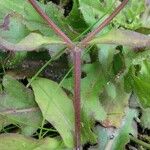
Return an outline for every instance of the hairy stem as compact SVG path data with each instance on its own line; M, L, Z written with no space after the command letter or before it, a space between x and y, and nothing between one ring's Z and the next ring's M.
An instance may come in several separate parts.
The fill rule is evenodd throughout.
M128 2L130 0L124 0L113 12L110 16L103 21L96 29L88 34L80 43L80 45L85 46L86 46L88 42L92 40L95 35L99 33L102 29L110 23L113 19L125 6Z
M74 48L74 46L73 42L69 39L65 33L61 31L61 29L57 27L57 26L46 14L38 5L35 1L36 0L28 0L36 11L37 11L42 18L46 21L50 28L52 28L57 35L61 37L69 48L72 49Z
M80 133L81 135L80 127L81 129L80 120L80 115L81 111L80 104L80 88L81 72L81 50L77 47L76 46L73 52L74 64L74 102L75 118L75 142L76 150L80 150Z
M52 28L55 32L56 34L62 38L68 47L72 52L73 53L74 69L74 102L75 120L75 142L76 150L80 150L81 143L80 142L81 126L80 117L81 112L80 99L80 95L81 71L81 49L77 46L75 46L73 42L66 36L66 34L61 31L57 26L44 12L37 4L35 1L36 0L28 0L39 14L47 23L51 29ZM84 39L78 44L81 46L86 46L90 40L106 26L110 23L113 18L123 9L126 4L127 4L128 0L124 0L108 18L96 29L92 32L87 35L85 39Z

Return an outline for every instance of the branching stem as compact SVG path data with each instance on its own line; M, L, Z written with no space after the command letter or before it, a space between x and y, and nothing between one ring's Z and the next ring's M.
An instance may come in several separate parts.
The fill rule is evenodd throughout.
M127 4L128 0L124 0L115 10L102 24L100 24L98 28L97 28L86 36L77 46L72 42L62 30L57 27L57 26L46 14L38 5L35 1L36 0L28 0L39 14L47 23L51 29L53 29L56 34L61 37L73 54L74 70L74 102L75 120L75 144L76 150L80 150L81 142L80 136L81 137L81 115L80 96L81 72L81 49L78 47L84 47L88 45L88 41L89 42L93 39L96 34L100 32L103 28L109 24L112 20L124 7Z
M109 24L118 13L125 7L129 0L124 0L113 12L110 16L103 21L96 29L88 34L80 43L80 45L84 46L88 45L86 44L91 41L95 36L97 34L105 27Z
M39 14L47 23L51 29L53 29L56 34L62 38L68 47L68 48L73 49L74 48L74 44L73 43L61 29L59 28L58 27L48 16L40 7L41 6L37 6L39 5L34 1L36 0L28 0L34 8Z

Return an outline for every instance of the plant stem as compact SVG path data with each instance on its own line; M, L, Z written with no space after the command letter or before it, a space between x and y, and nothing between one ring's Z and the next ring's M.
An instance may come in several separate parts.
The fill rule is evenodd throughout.
M124 0L113 12L110 16L103 21L96 29L88 34L80 43L80 45L85 46L86 46L88 42L92 40L95 35L99 33L102 29L110 23L113 19L125 6L128 2L130 0Z
M81 111L80 100L80 95L81 71L81 49L77 46L75 46L73 42L69 39L65 33L60 30L57 26L45 13L37 4L35 1L36 0L28 0L34 8L44 20L48 23L49 27L53 29L56 34L62 38L68 47L72 52L73 53L74 69L74 102L75 120L75 144L76 150L80 150L80 145L81 145L80 141L81 141L80 137L81 133L80 128L81 128L80 115ZM123 9L126 4L127 4L128 0L124 0L108 18L96 29L92 32L88 34L85 39L82 40L79 45L84 46L98 33L106 26L110 23L113 18Z
M81 124L80 119L81 121L80 116L81 110L80 106L81 108L80 103L80 85L81 81L80 83L81 77L81 49L80 49L77 47L76 46L73 52L74 64L74 102L75 118L75 142L76 150L80 150L80 136L81 132L80 130L81 126L80 122Z
M36 0L28 0L31 4L33 7L39 14L44 20L45 21L46 21L50 28L52 28L56 34L62 38L66 44L67 44L68 48L73 49L74 47L74 43L69 39L65 33L60 30L62 29L59 29L55 23L47 16L49 15L46 15L46 14L38 5L35 1Z
M132 136L130 136L130 138L131 140L139 145L140 145L146 148L146 149L150 149L150 144L148 144Z

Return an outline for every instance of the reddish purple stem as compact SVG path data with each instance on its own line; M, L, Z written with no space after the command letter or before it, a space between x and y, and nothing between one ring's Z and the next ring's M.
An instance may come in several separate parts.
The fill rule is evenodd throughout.
M68 47L68 48L72 50L73 55L74 67L74 102L75 120L75 142L76 150L80 150L81 143L81 117L80 119L81 115L80 95L81 71L81 49L77 46L75 46L73 42L68 38L66 34L61 31L57 26L45 13L37 4L35 1L36 0L28 0L39 14L47 23L51 29L52 28L55 32L55 33L61 37L64 41ZM115 16L122 10L129 0L124 0L115 10L100 26L86 36L86 38L81 41L79 45L82 46L82 47L87 45L90 40L106 26L110 23Z
M46 21L50 28L54 30L57 35L61 37L71 50L72 49L74 48L74 44L67 36L63 31L62 33L62 30L58 28L58 27L46 14L38 5L35 1L36 0L28 0L31 4L33 7L39 14L44 20L45 21Z
M80 83L81 77L81 49L80 49L77 47L75 47L73 51L74 67L74 102L75 118L75 142L76 150L80 150L80 144L81 146L80 141L81 141L80 138L81 130L80 132L81 126L81 120L80 118L81 110L80 106L81 108L80 101L80 85L81 81Z
M97 34L106 26L110 23L113 19L125 6L128 2L130 0L124 0L113 12L110 16L103 21L96 29L88 34L80 43L80 45L85 46L89 43L88 42L92 40L96 34Z

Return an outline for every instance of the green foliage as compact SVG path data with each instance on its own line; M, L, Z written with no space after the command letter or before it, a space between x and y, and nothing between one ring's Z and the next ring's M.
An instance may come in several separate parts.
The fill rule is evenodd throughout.
M86 65L84 66L83 70L87 75L86 77L81 80L81 100L82 104L81 104L83 111L84 112L85 112L88 117L93 118L98 121L101 121L105 119L106 118L106 114L100 103L99 98L99 96L101 92L103 87L106 83L106 81L101 71L101 67L99 63L94 63L96 64L92 64ZM70 79L66 79L63 84L63 87L69 90L71 91L69 92L73 92L73 80L71 77ZM92 98L92 102L91 100Z
M61 45L58 47L58 42L62 43L62 41L56 37L56 35L49 27L45 22L36 12L33 8L28 2L29 1L20 0L19 3L15 0L6 0L5 2L1 2L0 9L0 18L2 26L0 29L0 46L4 48L6 50L21 51L26 50L34 50L38 48L44 47L47 45L52 44L53 46L54 47L61 49L64 47ZM49 3L46 5L39 3L39 4L48 15L58 26L72 38L76 36L76 32L72 33L68 25L67 26L67 21L65 21L65 17L63 15L63 10L59 7L52 3ZM16 65L13 61L12 59L12 63L10 60L10 63L6 65L8 68L12 68L11 64ZM26 57L24 56L15 58L21 61ZM57 50L53 51L55 53L56 51ZM52 15L55 14L57 15Z
M150 65L149 61L145 61L147 60L143 61L140 65L141 68L139 72L138 71L138 76L134 76L133 78L134 82L133 87L135 92L139 98L140 104L143 105L141 106L145 108L150 107L150 98L149 100L150 96L149 94L150 86L149 84L150 80Z
M99 44L97 45L99 49L98 54L99 61L101 64L104 71L107 72L111 69L113 60L113 57L115 53L115 47L117 46L111 45L103 44Z
M37 78L36 80L31 83L34 93L36 102L37 102L40 108L45 119L51 123L58 131L62 137L67 147L73 147L73 142L74 124L74 117L73 104L72 102L63 91L58 85L56 82L47 79L41 78Z
M135 30L141 27L142 27L142 23L141 18L140 18L145 9L145 0L141 0L137 2L137 0L131 0L133 1L129 1L129 2L124 10L115 18L113 23L118 27L121 27L119 26L130 29Z
M142 34L128 30L117 29L117 30L114 29L102 35L97 37L89 42L91 43L89 44L105 44L107 43L116 45L120 45L129 46L135 48L142 48L146 47L149 48L150 46L150 37L143 34Z
M48 138L41 140L36 140L32 138L29 138L19 134L3 134L5 135L0 135L0 146L3 150L7 150L11 148L11 150L50 150L48 149L55 150L55 149L59 150L63 149L63 145L60 144L62 143L58 140L54 138Z
M73 28L72 31L73 29L77 32L83 32L87 27L87 26L84 20L80 10L79 8L79 4L78 0L73 0L73 7L71 11L67 17L66 18L68 25ZM79 23L80 21L80 25Z
M1 2L0 11L1 13L0 18L3 19L4 17L5 16L9 14L17 16L19 16L19 21L20 21L27 26L27 27L30 32L34 31L38 32L37 31L46 36L50 36L55 35L54 33L48 26L45 22L34 9L29 3L28 1L20 0L18 4L18 1L16 0L11 1L9 0L4 1L6 2ZM53 3L49 3L46 5L39 3L38 3L42 8L48 15L48 16L52 18L52 19L58 26L64 30L67 30L66 26L67 26L64 20L63 20L64 18L62 10L54 4ZM58 15L53 15L53 14L57 14Z
M106 13L108 13L108 10L111 11L113 7L110 6L113 6L114 0L103 2L98 1L100 0L89 1L91 0L78 0L79 2L79 8L81 11L83 15L84 19L87 23L90 26L94 24L96 22Z
M121 126L118 130L116 134L116 137L114 138L112 146L111 145L112 150L121 149L125 149L125 145L129 142L130 138L130 135L128 134L136 135L137 130L136 125L134 121L134 118L138 116L138 114L136 110L128 110L126 116L123 121Z
M5 127L5 126L13 123L14 124L18 124L24 134L28 135L32 135L37 129L41 124L42 120L42 116L40 111L37 106L37 105L34 100L34 96L31 90L28 89L23 85L10 76L6 75L3 79L3 83L4 91L1 92L0 99L0 115L2 119L4 120L0 121L0 125L1 127Z
M23 134L0 134L0 146L3 150L8 149L16 150L25 149L43 150L52 149L74 149L74 125L73 90L73 75L69 72L59 84L45 77L41 78L34 76L31 80L31 89L26 87L14 78L8 75L2 75L8 72L13 72L19 65L19 69L25 77L23 68L20 67L25 58L29 65L27 72L32 75L30 66L36 66L33 69L37 71L43 62L47 62L45 66L53 61L64 52L65 44L54 32L34 9L27 0L6 0L0 2L0 49L2 52L0 54L0 72L2 82L0 89L0 126L1 132L11 132L7 127L14 125L18 127L16 132ZM149 14L150 10L150 6L145 4L145 0L131 0L128 4L112 22L100 33L87 44L94 45L91 52L86 52L82 65L81 94L81 144L89 143L94 144L98 143L97 149L102 149L122 150L130 140L129 134L137 135L137 127L134 118L138 116L138 110L135 108L130 108L129 98L132 93L138 97L137 99L140 104L141 114L140 123L144 129L150 128L149 117L148 117L150 106L150 84L150 54L149 50L150 46L150 37L146 34L150 34L150 19ZM51 2L41 0L37 2L44 11L60 28L65 33L78 44L78 40L84 36L89 31L94 29L120 4L120 0L73 0L71 5L71 0L60 0L58 5ZM26 51L41 50L40 59L29 61L28 56L35 57L31 52ZM72 56L67 54L62 56L66 66L69 66L67 62L72 62ZM37 135L41 140L36 140L31 138L27 139L24 135L32 136ZM69 6L70 11L67 16L64 16L64 8ZM48 53L44 54L43 49L47 49L52 57L48 62L49 57ZM55 133L48 132L55 127ZM60 70L65 68L60 66L55 69ZM3 52L8 50L14 51L12 53ZM38 73L42 72L50 74L42 69ZM115 137L110 141L110 135ZM47 68L52 72L50 65ZM53 77L58 76L56 71ZM49 126L45 129L45 124Z
M98 145L97 149L108 149L115 150L119 149L121 150L125 149L125 145L129 142L130 138L130 135L128 134L136 135L137 133L137 129L136 124L134 120L134 117L137 117L138 114L136 110L130 110L128 109L126 113L126 115L121 122L121 124L120 128L117 129L111 128L97 127L96 130L98 132L99 136Z

